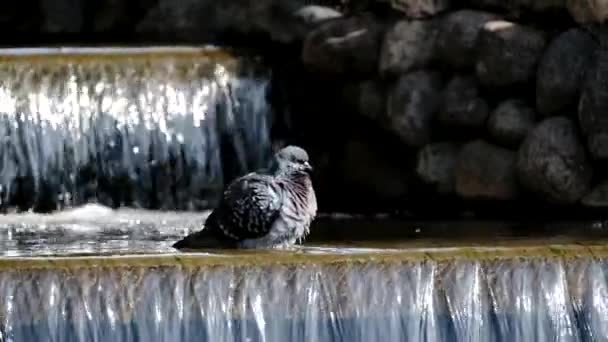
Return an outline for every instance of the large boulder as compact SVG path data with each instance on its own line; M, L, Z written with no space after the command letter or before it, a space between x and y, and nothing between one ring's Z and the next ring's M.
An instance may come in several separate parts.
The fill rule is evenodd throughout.
M456 76L448 82L443 92L443 99L440 111L438 112L437 119L443 126L449 127L473 129L485 127L484 126L489 113L489 108L487 102L479 96L477 84L476 80L472 77Z
M263 41L271 40L282 43L300 42L311 27L311 23L326 19L334 14L327 8L306 9L306 19L302 15L301 7L307 7L307 1L291 0L235 0L227 1L205 0L137 0L133 1L115 0L37 0L33 1L4 1L0 15L0 29L8 33L0 39L5 46L23 42L23 37L42 44L57 40L78 41L103 44L120 42L129 43L155 43L164 42L187 43L218 43L224 45L256 45L252 39ZM329 6L339 6L338 1L325 2Z
M571 204L577 202L589 189L592 176L592 169L588 161L585 149L580 141L576 126L571 120L565 117L553 117L540 122L522 143L518 152L517 163L517 170L520 183L528 189L546 201L559 204Z
M504 12L511 17L516 17L518 18L523 16L551 14L562 13L567 14L565 0L511 0L507 1L503 0L467 0L467 2L475 7L486 8L496 11Z
M41 24L39 15L32 15L33 13L31 3L24 1L5 1L3 4L2 11L0 11L0 29L6 32L11 32L12 34L3 38L3 44L7 40L12 40L16 34L22 34L27 33L31 35L39 32ZM82 22L81 18L75 17L71 17L72 20L78 23ZM75 14L72 10L71 15ZM50 2L52 0L46 0Z
M573 18L580 24L604 23L608 17L608 3L604 0L565 0L569 11Z
M236 39L240 41L256 36L263 36L273 41L284 43L290 43L301 40L310 28L295 14L302 6L298 1L290 0L283 1L265 0L239 0L225 1L203 0L144 0L144 4L139 1L122 1L131 5L124 13L128 20L126 27L120 32L124 35L126 30L134 29L136 34L145 37L161 38L170 41L178 41L197 42L208 41L215 42L220 41L224 43L228 39ZM128 12L141 11L141 19L133 23L134 17ZM96 4L100 1L85 1Z
M314 5L309 5L298 9L294 12L294 16L300 20L304 23L312 26L317 25L328 20L334 19L342 17L342 13L332 8L322 6Z
M491 13L480 11L465 9L452 12L446 15L441 19L437 36L435 49L438 60L447 65L453 68L460 69L471 69L475 66L476 56L476 46L479 35L484 25L488 22L499 19L498 15Z
M516 99L509 99L500 103L490 115L487 125L488 131L491 137L498 143L506 147L518 147L520 143L534 127L535 123L535 115L534 110L523 101Z
M87 5L88 9L95 14L93 18L89 17L86 19L88 20L87 25L89 25L95 33L101 33L120 32L124 34L124 28L132 25L132 19L128 14L136 5L131 2L127 2L120 0L104 0L102 1L89 2Z
M428 71L416 71L411 73L405 74L395 83L389 93L387 101L387 124L389 129L394 133L407 145L411 147L420 147L429 142L431 135L431 128L433 118L438 109L441 95L441 86L440 77L437 73Z
M454 193L454 177L456 160L459 148L456 144L449 142L437 142L426 145L417 152L416 173L418 177L423 183L434 186L436 192L444 194Z
M388 75L397 75L411 70L425 67L433 60L435 41L437 34L437 20L403 20L397 22L387 31L383 40L380 57L380 73Z
M579 105L579 121L582 130L587 139L587 146L591 155L595 159L599 159L604 160L608 159L608 87L606 87L606 80L608 77L608 48L600 48L597 53L597 57L594 66L587 74Z
M546 44L544 33L533 28L507 21L492 21L485 24L480 34L478 42L478 57L476 67L476 75L483 85L498 87L511 86L526 83L534 78L537 65Z
M42 30L46 33L77 33L82 30L85 22L84 16L85 6L85 2L80 0L55 0L51 1L47 0L40 1L41 11L43 13Z
M573 28L557 36L548 46L539 64L536 83L536 103L539 113L546 116L569 114L576 110L585 74L589 67L597 45L591 35L579 28Z
M581 203L586 206L591 207L608 207L608 180L604 180L591 189L586 195L582 198Z
M519 192L515 170L516 153L501 147L496 146L481 140L477 140L466 144L461 149L457 160L455 172L456 191L459 196L468 199L511 200L517 198Z
M350 140L344 144L343 157L340 174L341 179L347 186L351 190L346 193L351 194L354 188L358 193L367 195L376 199L389 200L393 200L403 196L408 193L410 179L399 166L395 159L386 158L382 156L382 151L376 146L368 141L356 140Z
M449 9L452 0L379 0L379 2L383 2L390 1L391 7L405 14L406 17L411 18L425 18L434 16Z
M342 91L342 101L345 107L351 112L355 113L360 116L377 121L385 119L387 100L386 88L383 82L376 80L366 80L359 82L353 82L345 85Z
M382 28L371 16L355 16L351 17L334 19L326 21L310 32L304 41L303 46L302 59L305 66L314 72L355 76L368 76L377 73Z

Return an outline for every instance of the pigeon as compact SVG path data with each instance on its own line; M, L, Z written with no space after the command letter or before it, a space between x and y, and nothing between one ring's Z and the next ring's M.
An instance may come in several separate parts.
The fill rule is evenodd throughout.
M224 248L255 249L282 249L289 248L302 241L309 233L310 226L317 213L317 201L310 174L312 170L307 152L303 148L290 145L279 150L273 157L271 166L267 169L249 173L234 180L226 187L219 204L206 219L203 229L187 236L172 246L177 249Z

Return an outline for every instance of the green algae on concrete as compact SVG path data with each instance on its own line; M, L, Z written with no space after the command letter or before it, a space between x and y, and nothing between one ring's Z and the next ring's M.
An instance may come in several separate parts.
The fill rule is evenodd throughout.
M156 68L161 68L169 62L177 75L190 78L197 76L208 76L217 71L216 66L221 65L225 72L235 75L242 73L257 75L265 75L269 72L254 62L258 56L248 55L243 55L229 49L204 46L202 47L156 47L144 48L122 47L89 48L79 47L65 49L0 49L0 71L9 72L13 69L19 69L26 66L47 73L57 73L58 78L70 69L83 69L92 72L109 69L118 74L122 68L128 67L130 72L146 72L153 75ZM192 73L193 68L198 71L198 75Z
M463 247L396 249L341 253L307 253L305 249L294 251L252 251L200 252L168 254L103 256L37 257L0 258L0 271L12 270L41 269L123 268L143 268L176 267L186 269L210 267L274 266L325 265L346 265L399 263L431 261L439 264L457 261L472 261L487 262L509 260L517 261L561 259L565 261L576 259L608 259L608 244L579 243L579 244L532 245L499 247Z

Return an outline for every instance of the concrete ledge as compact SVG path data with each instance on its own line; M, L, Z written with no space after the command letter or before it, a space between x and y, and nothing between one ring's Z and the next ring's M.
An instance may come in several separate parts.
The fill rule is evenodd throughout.
M184 268L260 266L338 265L401 263L431 261L439 264L460 261L486 262L511 260L515 261L560 259L564 260L583 259L601 259L608 258L608 244L599 242L592 243L582 242L574 244L558 244L546 245L521 243L517 245L456 247L430 248L415 247L404 249L395 248L381 249L336 249L334 253L328 249L317 249L313 247L307 247L297 251L255 251L205 252L158 255L151 254L131 255L55 257L48 258L33 257L0 258L0 271L14 270L55 269L106 268L144 268L173 267Z
M83 62L87 60L110 59L125 59L142 58L146 59L155 58L183 58L204 57L210 62L215 60L226 61L238 59L238 56L232 54L229 49L208 45L201 46L168 46L134 47L106 46L102 47L64 47L8 48L0 49L0 61L5 62L27 61L29 62L38 61L48 63L58 59Z
M97 47L75 46L51 47L10 48L0 48L0 55L13 55L17 56L32 55L51 55L60 54L64 55L68 54L75 55L121 54L148 53L189 53L212 52L223 51L219 47L210 45L196 46L145 46L141 47L121 46L105 46Z

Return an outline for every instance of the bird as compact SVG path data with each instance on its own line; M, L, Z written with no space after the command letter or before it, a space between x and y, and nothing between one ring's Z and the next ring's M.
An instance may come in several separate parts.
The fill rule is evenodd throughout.
M173 248L180 250L189 249L220 248L253 249L289 249L302 242L309 233L311 224L317 215L317 200L311 178L312 168L307 151L299 146L289 145L275 153L268 168L248 173L233 180L224 190L218 205L213 209L205 221L203 229L190 234L173 244Z

